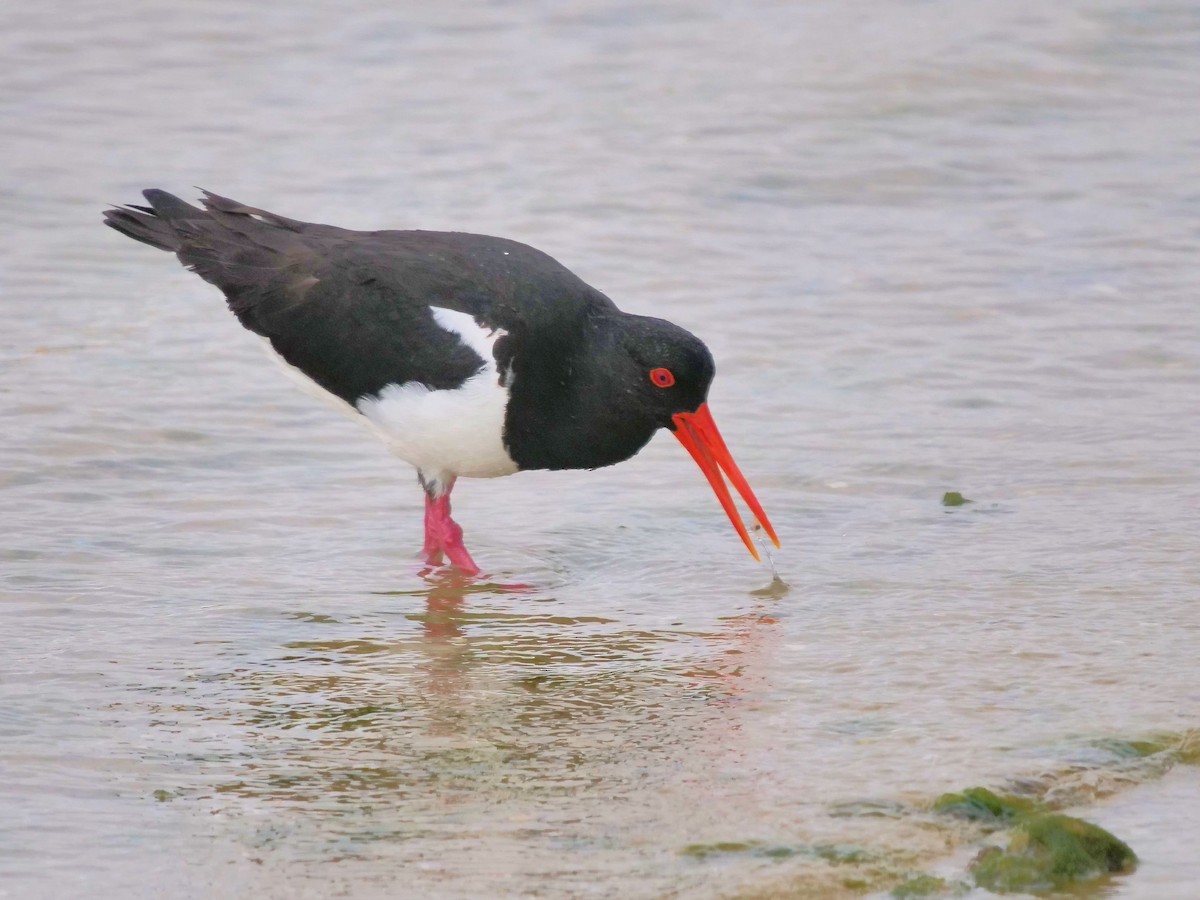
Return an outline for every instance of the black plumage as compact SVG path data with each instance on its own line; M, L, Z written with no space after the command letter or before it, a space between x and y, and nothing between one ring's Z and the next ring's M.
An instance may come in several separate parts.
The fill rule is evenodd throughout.
M391 385L418 382L432 389L455 389L479 370L484 361L455 335L438 326L429 307L439 307L469 314L483 327L507 332L495 347L501 378L513 381L503 440L520 469L594 468L620 462L640 450L675 411L700 405L713 375L712 355L698 338L667 321L622 313L608 298L545 253L513 240L466 233L390 230L363 232L297 221L206 192L199 209L162 190L146 190L147 206L105 210L106 224L135 239L176 254L184 264L225 294L229 308L246 328L268 339L278 354L326 390L353 405ZM646 382L643 370L664 363L676 373L676 384L669 396Z
M715 367L710 352L698 338L666 320L628 314L545 253L515 241L475 234L392 230L363 232L297 221L206 192L198 208L160 190L146 190L147 205L105 210L105 223L129 237L170 253L224 293L230 309L247 329L263 337L286 363L369 419L400 456L416 466L426 493L426 559L436 563L445 552L459 568L478 572L449 513L449 493L458 475L490 477L524 469L590 469L617 463L637 453L660 427L670 429L700 466L751 553L757 555L723 480L723 470L774 539L769 523L721 439L705 403Z

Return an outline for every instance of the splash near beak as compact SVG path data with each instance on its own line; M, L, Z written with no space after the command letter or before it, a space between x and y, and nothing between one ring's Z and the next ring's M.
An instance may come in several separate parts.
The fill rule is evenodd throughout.
M731 482L756 519L776 546L780 546L779 540L763 509L733 459L706 404L702 404L694 413L678 413L672 416L675 436L690 454L704 473L731 522L751 554L758 561L760 557L736 508L722 474Z

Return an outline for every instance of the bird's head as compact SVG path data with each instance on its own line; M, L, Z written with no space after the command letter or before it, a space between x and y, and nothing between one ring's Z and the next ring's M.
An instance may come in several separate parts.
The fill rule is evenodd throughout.
M705 403L715 371L715 365L710 351L701 340L682 328L664 320L639 316L626 316L621 342L625 358L620 385L643 415L653 420L656 426L674 429L674 416L681 413L692 413Z
M780 543L762 507L734 461L707 406L707 395L716 370L712 355L704 343L689 332L665 320L629 315L623 325L622 345L627 359L621 374L622 387L642 412L658 426L668 428L686 449L704 473L726 513L751 554L758 560L759 555L733 502L726 479L734 486L758 522L777 547Z

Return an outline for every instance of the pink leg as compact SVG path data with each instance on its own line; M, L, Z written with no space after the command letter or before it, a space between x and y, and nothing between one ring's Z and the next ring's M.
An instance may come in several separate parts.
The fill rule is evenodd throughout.
M443 552L447 557L452 565L470 575L476 575L481 571L471 557L463 542L463 533L461 527L451 519L450 494L454 484L453 479L441 495L435 498L426 493L424 556L430 565L437 565L441 563Z
M422 554L428 564L433 565L440 565L443 557L440 538L439 517L435 502L427 492L425 496L424 536L424 545Z

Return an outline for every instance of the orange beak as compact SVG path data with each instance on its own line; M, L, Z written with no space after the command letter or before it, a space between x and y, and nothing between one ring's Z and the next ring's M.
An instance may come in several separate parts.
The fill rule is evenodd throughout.
M778 548L780 542L761 505L734 461L705 402L693 413L678 413L672 416L674 427L673 433L700 467L737 532L754 558L759 561L760 556L735 505L722 474L733 484L759 524Z

